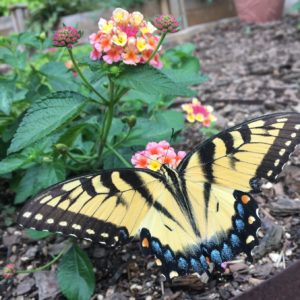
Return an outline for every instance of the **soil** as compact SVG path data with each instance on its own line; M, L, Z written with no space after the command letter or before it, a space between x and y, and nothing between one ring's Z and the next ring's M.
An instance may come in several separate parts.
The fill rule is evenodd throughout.
M193 276L179 279L172 285L162 282L159 271L155 266L152 258L142 256L137 243L133 242L114 251L107 250L98 245L91 246L88 242L80 242L92 260L97 280L96 288L93 299L190 299L229 299L239 295L278 273L300 258L300 146L280 176L276 184L265 182L262 186L263 192L255 197L260 206L263 226L260 233L261 241L260 246L255 249L255 260L253 264L246 263L242 254L221 274L214 274L210 281L205 284ZM196 45L203 72L210 77L210 81L197 87L199 98L203 103L212 105L218 118L218 128L223 129L253 117L280 111L293 111L300 112L300 32L297 28L300 17L287 17L283 21L261 25L246 25L236 21L221 25L213 29L195 36L192 40ZM5 202L0 208L0 269L9 262L14 263L21 269L39 266L47 262L62 249L64 242L63 237L53 237L38 241L31 240L14 224L15 210L8 206L14 195L9 191L7 181L2 181L0 187L0 198ZM56 280L56 266L52 265L51 269L30 275L20 274L8 281L0 280L0 299L65 299L59 292ZM202 138L198 128L190 128L184 132L185 142L181 145L183 149L189 148Z

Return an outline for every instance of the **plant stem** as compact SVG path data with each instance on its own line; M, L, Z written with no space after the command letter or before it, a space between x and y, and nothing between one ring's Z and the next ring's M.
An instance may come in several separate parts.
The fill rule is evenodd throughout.
M73 64L75 69L84 83L85 83L86 87L94 92L103 102L107 104L108 102L94 87L90 84L81 71L75 59L71 48L68 48L68 52Z
M126 160L118 151L108 144L106 144L105 147L107 147L122 163L123 161L123 164L127 167L131 168L132 167Z
M67 244L58 255L51 260L51 261L44 265L40 267L34 269L28 270L17 270L16 273L19 274L26 274L33 273L44 270L50 266L62 257L67 251L71 246L71 244Z
M157 46L149 58L146 63L149 64L150 62L153 58L159 49L161 45L167 34L167 32L163 32L165 33L162 33L161 37Z
M115 102L116 102L114 98L114 84L110 78L109 79L109 98L108 108L106 112L105 111L105 116L103 124L103 127L100 134L101 134L100 144L98 152L98 158L100 162L101 160L104 148L106 144L108 136L111 126L113 118L114 106Z

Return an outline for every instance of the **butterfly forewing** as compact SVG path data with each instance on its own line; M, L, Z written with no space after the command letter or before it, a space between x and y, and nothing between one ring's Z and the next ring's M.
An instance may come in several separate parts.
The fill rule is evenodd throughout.
M124 170L104 171L97 175L83 176L58 184L48 189L40 194L26 205L19 214L18 223L26 227L34 228L37 230L47 230L51 232L58 232L110 245L136 235L141 223L152 206L155 201L151 189L158 190L156 185L160 183L161 175L152 172L129 169Z
M257 179L261 178L265 178L272 182L274 181L296 146L300 141L300 118L298 113L283 113L270 115L255 119L224 131L200 145L184 159L179 167L179 172L187 180L192 180L196 178L201 182L205 181L247 192L258 190Z

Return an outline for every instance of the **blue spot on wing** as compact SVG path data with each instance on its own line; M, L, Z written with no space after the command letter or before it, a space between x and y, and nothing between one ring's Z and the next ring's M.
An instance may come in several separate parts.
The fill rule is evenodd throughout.
M238 247L240 243L240 240L238 236L234 234L231 234L230 238L231 242L234 247Z
M187 270L188 266L188 264L186 260L183 258L181 256L178 260L178 266L180 269Z
M173 260L173 256L170 250L169 249L165 251L164 256L166 261L168 262L172 262Z
M236 226L238 231L241 232L243 229L244 231L245 226L244 222L240 219L236 219L235 222Z
M223 259L229 261L227 260L231 260L233 257L233 253L230 247L226 244L224 244L222 250L221 254L222 254Z
M244 209L242 204L240 203L237 204L237 209L240 216L243 217L244 217Z
M204 270L206 270L208 267L208 265L204 256L202 254L200 257L200 262Z
M155 254L159 254L160 255L162 254L162 250L160 245L159 242L158 242L154 240L152 240L151 243L152 248Z
M220 264L222 263L222 259L219 251L214 249L214 250L211 251L211 258L214 263Z
M200 264L196 259L192 258L191 258L190 262L192 267L196 273L197 271L199 274L202 270L202 268Z

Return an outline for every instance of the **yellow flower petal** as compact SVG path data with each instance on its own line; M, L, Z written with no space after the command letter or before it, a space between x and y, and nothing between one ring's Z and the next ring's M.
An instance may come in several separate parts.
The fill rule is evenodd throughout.
M144 18L143 14L142 14L139 12L133 12L130 17L130 21L131 25L136 26L136 27L140 25Z
M197 120L195 121L202 122L203 122L204 118L202 114L197 114L195 118Z
M120 31L115 35L113 35L112 39L113 43L119 46L125 46L125 45L127 41L127 36L125 32Z
M198 99L194 97L192 100L192 104L195 105L201 104L200 103Z
M187 116L186 117L188 122L193 123L195 122L195 116L192 114L187 114Z
M136 46L141 53L143 50L145 50L146 46L146 40L144 38L140 37L138 37L137 40Z
M154 171L158 171L160 169L161 165L161 163L155 160L151 161L148 167L150 169Z
M114 18L115 22L120 23L126 23L128 20L129 16L129 12L121 8L116 8L113 12L113 20Z
M183 104L181 107L183 111L187 112L188 113L192 113L193 111L193 110L190 104Z

